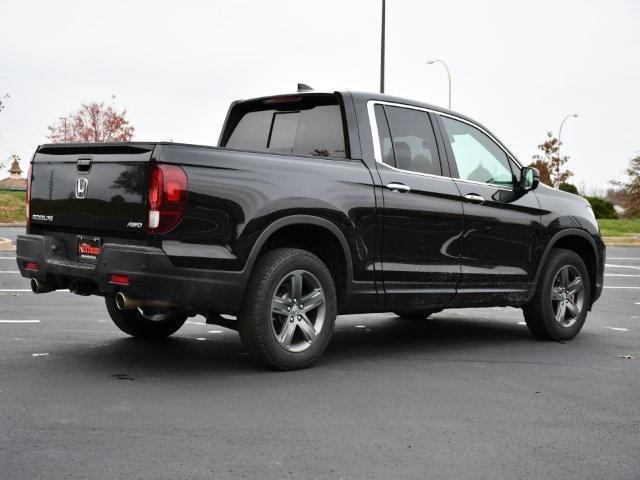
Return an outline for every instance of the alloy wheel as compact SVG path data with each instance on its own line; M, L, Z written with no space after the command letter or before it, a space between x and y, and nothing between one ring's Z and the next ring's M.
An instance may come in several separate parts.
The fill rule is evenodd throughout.
M325 303L325 295L319 280L312 274L305 270L296 270L285 275L276 288L271 302L271 325L273 334L280 345L285 349L291 352L300 352L309 348L318 334L321 332L325 319L326 308Z
M575 324L583 309L585 293L583 280L578 270L572 265L564 265L557 273L552 284L551 297L552 306L556 323L562 327L569 328Z

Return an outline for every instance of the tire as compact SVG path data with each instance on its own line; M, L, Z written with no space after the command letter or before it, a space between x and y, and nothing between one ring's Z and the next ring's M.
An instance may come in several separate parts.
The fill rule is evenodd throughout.
M523 309L525 319L530 332L538 338L557 341L569 340L575 337L580 331L585 321L591 301L591 288L589 276L583 260L574 251L563 249L552 249L543 270L534 297ZM576 288L577 277L579 275L582 287ZM564 301L564 309L561 307Z
M434 311L424 311L420 312L392 312L403 319L415 321L424 320L428 318L433 314L437 312Z
M337 302L334 283L329 270L319 258L307 251L291 248L280 248L268 252L258 259L249 282L238 319L238 325L241 338L251 357L267 367L279 370L293 370L309 367L319 359L331 339L337 312ZM305 298L308 303L304 305Z
M128 310L120 310L116 305L115 297L109 296L105 298L107 310L111 318L117 327L125 333L139 339L154 340L165 338L176 332L185 322L188 316L186 313L173 311L165 312L159 311L147 312L146 316L140 309Z

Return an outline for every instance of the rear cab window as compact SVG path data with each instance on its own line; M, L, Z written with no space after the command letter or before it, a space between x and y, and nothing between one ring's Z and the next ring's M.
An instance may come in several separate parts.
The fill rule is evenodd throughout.
M348 152L342 108L337 95L325 94L307 94L252 100L236 104L231 110L219 146L235 149L313 157L348 158Z

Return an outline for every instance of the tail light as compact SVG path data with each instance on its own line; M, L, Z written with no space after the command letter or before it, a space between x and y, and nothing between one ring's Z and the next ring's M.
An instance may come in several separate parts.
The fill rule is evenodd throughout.
M175 165L157 164L151 166L148 199L149 203L148 232L152 234L160 234L169 232L180 222L186 206L188 187L187 177L183 169Z
M26 223L29 224L30 220L30 207L31 197L32 175L32 164L30 164L28 170L27 178L26 195L25 201L26 205Z

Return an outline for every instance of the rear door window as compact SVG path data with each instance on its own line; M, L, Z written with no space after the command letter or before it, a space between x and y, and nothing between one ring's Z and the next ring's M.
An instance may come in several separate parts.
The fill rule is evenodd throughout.
M442 174L435 137L431 121L427 112L409 108L390 106L384 106L387 123L382 122L382 116L376 105L376 120L378 127L384 163L392 164L387 151L391 147L396 168L412 172L436 175ZM389 133L385 131L385 124L388 124ZM390 133L391 142L385 138Z
M293 101L289 100L278 103L278 97L271 100L241 103L231 112L229 121L231 130L227 140L222 142L222 146L239 149L283 153L305 156L346 158L347 154L341 108L334 96L302 96Z

